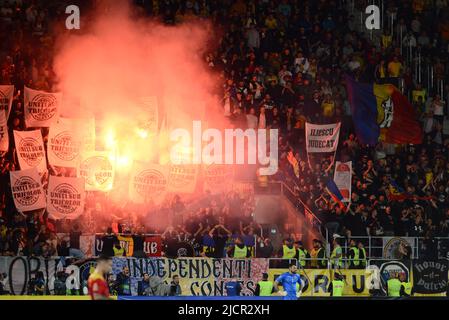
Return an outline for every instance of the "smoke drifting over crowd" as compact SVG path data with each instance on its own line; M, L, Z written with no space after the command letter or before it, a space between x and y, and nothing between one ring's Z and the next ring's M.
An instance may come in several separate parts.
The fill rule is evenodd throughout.
M205 111L207 105L209 124L214 115L216 100L213 95L214 77L207 69L203 57L212 32L208 22L171 26L165 26L158 22L136 17L130 8L127 1L107 1L108 9L104 4L96 8L90 19L83 22L81 35L71 35L61 40L55 60L55 70L59 81L58 90L64 94L64 104L61 111L61 117L78 118L95 117L97 129L97 144L103 144L105 148L117 145L120 149L120 157L115 159L118 170L131 165L132 160L157 161L154 151L157 146L167 142L167 137L162 135L156 138L155 133L145 126L149 120L144 100L150 97L157 97L159 128L192 127L192 120L204 119ZM214 123L214 127L221 127L218 123Z

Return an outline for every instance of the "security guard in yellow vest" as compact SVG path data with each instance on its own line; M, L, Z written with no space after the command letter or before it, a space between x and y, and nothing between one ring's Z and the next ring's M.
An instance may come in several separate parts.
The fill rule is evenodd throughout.
M413 295L413 290L411 282L407 281L407 278L405 273L402 273L399 275L399 279L401 283L400 296L403 297L409 297Z
M295 245L297 252L296 256L302 268L305 268L308 263L309 260L310 262L310 255L307 250L307 249L304 248L302 241L298 241L294 243L296 244Z
M343 266L343 258L342 249L337 238L334 237L333 244L333 249L331 255L331 263L333 268L342 268Z
M121 246L119 241L115 241L113 249L114 255L115 256L126 256L126 252L124 248L122 247Z
M400 297L401 283L402 282L398 279L397 274L393 273L390 275L390 279L387 282L387 295L390 297Z
M229 253L228 251L228 256L234 258L241 259L246 258L251 256L251 252L250 251L246 245L244 245L243 240L239 237L235 239L235 244L231 249Z
M321 241L317 239L313 239L313 248L311 251L310 255L312 259L311 263L311 267L320 269L327 268L327 266L326 253Z
M282 258L285 259L291 259L295 258L296 254L296 249L291 239L287 239L283 241L285 242L284 243L282 247Z
M362 269L365 269L367 265L367 257L366 250L364 247L363 243L359 241L358 243L359 255L360 266L358 266Z
M345 284L343 278L343 276L336 272L334 274L334 279L330 284L328 288L328 292L330 292L330 296L336 297L340 297L344 295L343 294Z
M348 253L349 268L352 269L358 269L360 265L359 254L359 250L357 246L356 247L356 243L353 238L352 240L351 238L350 242L349 255Z
M267 273L263 273L262 276L262 280L258 282L256 287L255 294L257 296L271 296L271 295L273 292L274 291L273 282L268 280L268 275Z

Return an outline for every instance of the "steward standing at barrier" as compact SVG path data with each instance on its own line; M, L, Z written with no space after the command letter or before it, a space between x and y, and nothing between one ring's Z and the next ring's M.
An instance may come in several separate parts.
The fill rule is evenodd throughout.
M367 265L367 258L366 251L362 242L360 240L358 243L359 255L360 267L361 269L365 269Z
M332 280L328 288L328 292L330 292L330 296L336 297L340 297L344 295L343 294L345 284L342 275L336 272L334 274L334 280Z
M126 252L125 250L121 245L119 240L115 240L113 248L114 256L126 256Z
M313 239L313 248L311 251L310 255L312 259L311 262L311 267L320 269L327 268L326 253L321 241L317 239Z
M413 288L411 282L406 280L406 275L405 273L401 273L399 276L399 280L401 281L400 296L403 297L409 297L413 295Z
M305 268L307 263L308 259L310 259L310 255L307 250L307 249L304 248L302 241L298 241L295 243L296 247L296 257L301 265L302 268Z
M297 268L296 264L290 264L289 271L284 273L277 278L274 283L274 290L284 296L284 300L297 300L301 292L301 280L300 275L295 272L297 272ZM280 283L283 287L284 291L280 291L278 287ZM297 283L299 286L299 292L297 289Z
M331 255L331 260L332 268L336 268L338 269L343 267L342 253L342 249L337 238L336 239L334 234L333 247L333 249Z
M284 259L291 259L295 258L296 254L296 249L293 243L293 240L291 239L285 239L282 248L282 252L280 256Z
M387 282L387 295L390 297L400 297L401 283L402 282L398 279L398 275L395 273L391 273L390 278Z
M349 265L349 269L358 269L360 265L359 249L356 245L356 243L353 238L350 241L350 246L348 255Z
M274 291L274 289L273 282L268 280L268 275L267 273L263 273L262 276L262 280L258 282L255 291L255 295L258 296L271 296Z
M251 256L251 251L243 242L242 238L240 237L239 237L235 239L235 245L231 247L228 251L228 257L240 259L246 258L250 258Z

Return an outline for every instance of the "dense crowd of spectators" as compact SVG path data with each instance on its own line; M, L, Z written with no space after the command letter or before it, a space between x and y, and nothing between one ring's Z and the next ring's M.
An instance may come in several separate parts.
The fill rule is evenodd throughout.
M449 143L446 118L448 90L449 12L447 0L384 1L385 18L383 29L372 33L360 28L359 13L370 1L341 1L288 0L160 1L134 0L144 13L161 18L168 25L196 19L211 19L214 25L222 27L223 33L218 49L205 55L209 68L221 76L224 114L239 128L278 128L280 132L280 171L271 179L280 179L288 183L330 231L349 237L360 236L405 235L422 237L449 236L449 162ZM66 1L0 0L0 84L15 84L16 92L8 124L9 131L24 129L23 106L23 85L42 90L53 90L56 79L51 66L57 28L53 22L65 18ZM346 72L365 82L392 83L398 85L414 104L424 131L424 140L422 145L394 146L380 143L375 147L362 146L355 137L343 76ZM90 219L98 209L94 203L85 211L91 211L74 224L68 221L50 221L43 212L24 215L16 211L10 193L8 172L18 168L12 138L10 150L0 157L0 253L5 254L27 254L50 255L79 250L79 230L104 231L111 221L105 218ZM251 204L245 199L223 194L226 199L218 204L213 201L196 211L182 210L183 219L172 224L165 230L144 230L162 233L168 255L174 242L190 242L197 255L223 256L228 243L238 239L248 245L258 245L267 257L274 253L269 239L263 238L261 228L251 220ZM352 201L348 209L339 207L331 201L324 190L326 178L332 177L331 157L308 159L304 145L304 122L333 123L342 122L339 147L335 158L342 161L353 160L353 176ZM145 218L127 213L123 208L104 206L118 224L129 232L141 233ZM402 201L391 201L388 191L392 182L404 189L407 199ZM415 58L421 52L422 77L417 77L414 63L408 54L412 45ZM299 179L287 159L289 151L299 160ZM164 208L173 214L182 201L178 199ZM70 241L57 239L56 232L70 233ZM390 26L390 15L394 16L393 35ZM42 128L45 143L49 131ZM427 66L432 69L432 79L426 71Z
M396 17L392 36L389 22L379 33L361 32L349 2L339 1L271 1L254 6L237 0L231 8L235 15L227 20L230 31L224 35L220 52L207 58L211 67L222 72L224 80L224 105L237 125L253 128L277 128L281 131L280 152L282 169L274 179L288 180L295 188L299 196L312 210L330 231L345 236L381 236L404 235L420 237L447 237L449 217L448 158L447 104L440 96L447 97L447 67L448 47L447 20L448 9L446 1L387 1L385 9ZM346 94L343 74L349 74L364 82L392 83L399 86L415 107L424 131L424 139L421 145L397 146L381 143L374 147L361 146L354 134L350 109ZM342 123L339 148L335 158L342 161L353 160L353 184L350 207L342 208L329 199L325 190L327 179L333 176L333 169L328 170L333 157L307 158L304 131L305 121L315 123ZM394 201L389 197L391 184L403 190L405 201ZM291 150L299 162L299 173L297 178L286 157ZM416 62L411 57L421 60L421 84L415 74ZM356 0L356 9L364 8L365 2ZM423 66L428 66L434 75L427 74ZM413 48L410 55L410 41Z

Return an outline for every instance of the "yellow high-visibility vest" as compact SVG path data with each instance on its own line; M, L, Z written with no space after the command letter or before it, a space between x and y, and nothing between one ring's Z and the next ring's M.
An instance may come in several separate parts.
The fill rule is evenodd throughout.
M340 245L336 245L338 246L335 246L331 254L331 260L333 265L338 265L339 267L343 267L343 263L342 256L339 257L341 258L337 258L337 249L339 248L341 249Z
M387 281L388 291L388 296L393 297L399 297L400 295L401 283L399 279L393 278L394 279L390 279Z
M299 258L301 266L304 267L305 267L306 263L306 260L305 259L307 254L307 250L303 249L298 249L299 254Z
M296 253L296 248L292 247L293 248L289 248L287 245L283 245L283 254L282 258L286 259L293 258L295 257Z
M236 245L235 247L234 245L234 253L233 257L236 258L246 258L247 256L248 250L247 246L245 246L242 248L241 248Z
M359 249L356 247L352 247L348 250L354 252L354 254L353 259L352 257L350 261L354 266L358 266L360 265L359 254Z
M333 280L332 283L332 296L334 296L338 297L343 296L344 285L344 281L340 280Z
M119 249L114 246L113 249L114 252L114 256L123 256L124 252L125 252L124 248L121 248Z
M270 296L272 295L273 283L272 281L260 281L258 282L260 289L259 297L260 296Z
M401 282L401 286L404 286L404 290L406 294L411 295L412 289L412 284L409 282Z

